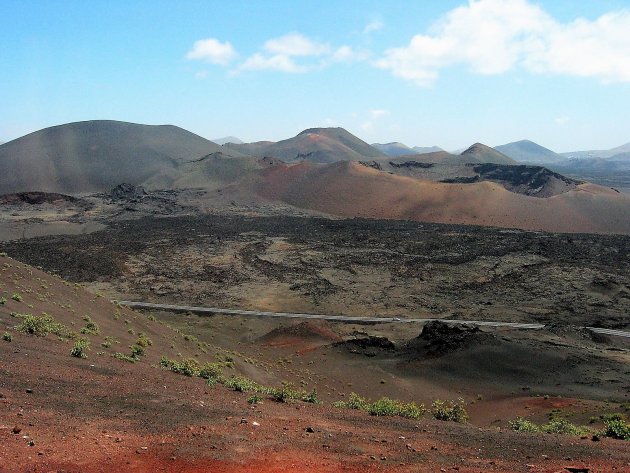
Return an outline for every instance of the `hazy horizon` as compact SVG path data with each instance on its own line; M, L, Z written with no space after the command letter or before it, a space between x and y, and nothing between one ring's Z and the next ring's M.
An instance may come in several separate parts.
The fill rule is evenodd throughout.
M497 0L423 2L414 5L400 0L384 4L372 0L350 5L327 2L186 2L175 5L162 1L110 2L106 4L18 2L2 2L1 57L4 75L0 80L4 109L0 124L0 142L6 142L46 127L82 120L109 119L147 124L174 124L209 139L231 135L247 142L286 139L309 127L340 126L369 143L401 142L411 147L436 145L448 150L464 148L477 141L492 146L528 139L557 152L614 148L630 141L626 125L630 118L630 21L630 1L610 0L596 2Z

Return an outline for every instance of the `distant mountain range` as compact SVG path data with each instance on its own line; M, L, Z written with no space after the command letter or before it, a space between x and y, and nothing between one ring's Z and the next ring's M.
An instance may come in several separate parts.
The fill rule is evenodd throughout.
M494 148L476 142L460 154L437 151L423 153L396 143L387 144L389 153L411 150L410 154L391 156L340 128L310 128L291 138L277 142L232 143L221 145L172 125L153 126L113 121L87 121L51 127L0 145L0 194L30 191L43 191L67 194L104 192L122 183L145 186L149 189L199 188L237 193L252 201L277 202L336 215L407 219L436 222L504 226L538 230L630 233L630 197L610 189L568 178L540 166L518 165L515 156L523 160L541 156L555 159L551 151L526 140ZM622 170L629 163L627 154L617 153L615 158L601 159L597 162L605 168L613 164ZM562 163L588 164L584 161L562 158Z
M229 143L238 144L243 144L244 142L238 138L233 136L228 136L226 137L214 139L210 140L217 144L222 145Z
M630 143L626 143L626 144L613 148L606 150L600 150L578 151L569 152L561 153L564 157L569 158L578 159L601 158L610 158L617 155L626 153L630 152Z
M502 153L519 162L526 163L551 163L563 161L565 158L551 150L529 140L522 140L498 146L497 145L494 149Z
M312 128L303 131L294 137L289 139L276 142L261 142L241 144L230 144L223 145L230 150L235 150L241 153L259 157L272 157L280 159L286 162L295 162L304 160L317 163L330 163L340 161L360 160L367 158L387 157L384 153L366 143L342 128Z
M442 151L444 150L438 146L424 147L420 147L416 146L412 148L400 142L393 142L384 144L378 143L374 143L371 145L388 156L395 157L414 154L423 154Z

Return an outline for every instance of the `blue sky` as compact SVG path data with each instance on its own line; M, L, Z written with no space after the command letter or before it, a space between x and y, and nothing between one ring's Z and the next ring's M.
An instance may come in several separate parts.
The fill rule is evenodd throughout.
M0 0L0 141L7 141L44 127L78 120L111 119L152 124L172 123L211 139L233 134L246 141L284 139L312 126L342 126L368 142L401 141L411 146L437 145L454 150L478 141L494 146L526 137L557 151L614 147L630 140L630 0L600 0L596 2L507 0L373 1L126 1Z

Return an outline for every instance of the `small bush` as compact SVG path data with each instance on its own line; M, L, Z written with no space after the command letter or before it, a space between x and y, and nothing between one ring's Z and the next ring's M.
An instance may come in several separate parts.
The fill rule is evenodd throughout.
M0 305L5 305L7 301L8 300L4 297L0 297Z
M98 335L100 332L98 325L90 320L86 324L80 331L81 334L92 335Z
M349 396L348 401L340 401L333 403L334 407L342 408L346 408L360 410L367 410L369 403L366 399L360 396L356 393L352 392Z
M4 332L2 336L2 340L4 341L11 342L12 340L12 334L8 332Z
M565 419L554 419L548 423L541 426L541 430L546 433L558 434L573 435L581 435L588 432L587 428L577 426Z
M40 316L35 316L28 314L15 314L15 317L20 318L22 322L15 328L20 332L43 337L47 336L50 332L61 337L74 338L77 336L73 333L62 324L55 321L53 317L45 313Z
M620 420L610 420L605 423L605 428L602 433L603 436L608 437L615 439L622 440L630 440L630 425L623 420L619 419Z
M431 410L434 418L438 420L459 422L460 423L466 423L468 420L468 414L464 407L465 405L463 399L459 398L458 401L447 401L437 400L433 402Z
M367 406L367 411L370 415L377 416L397 416L416 419L420 418L424 413L424 405L418 406L414 403L406 403L385 397L382 398L372 403Z
M223 384L227 387L236 391L241 392L262 392L263 390L261 386L253 381L247 378L240 376L233 376L225 380Z
M207 362L201 366L199 371L198 376L205 379L212 379L217 380L221 378L223 374L223 367L220 363L215 363Z
M318 398L317 393L315 389L312 390L312 391L304 393L301 399L304 402L316 404L319 404L320 402Z
M115 359L132 363L134 363L137 361L137 358L132 358L134 357L118 352L117 352L112 355Z
M18 293L13 293L11 297L11 299L17 302L22 302L23 300L22 296Z
M250 396L247 401L250 404L256 404L260 403L263 399L260 395L256 394L255 394L251 396Z
M626 415L621 413L605 413L601 415L600 414L600 418L605 424L609 422L617 421L621 421L625 422L626 420Z
M144 348L139 345L135 344L130 346L131 353L131 357L137 359L139 359L143 354L144 356Z
M145 334L141 333L139 333L135 344L145 348L152 345L152 343L151 339L146 336Z
M278 402L288 402L301 399L306 396L306 393L302 391L296 390L292 384L287 382L283 382L281 388L275 389L270 392L272 399Z
M163 356L160 361L160 366L176 373L191 377L198 376L200 368L198 361L192 358L189 358L183 361L171 360Z
M75 343L73 347L70 352L71 356L84 359L87 358L87 353L86 353L89 349L90 342L86 339L80 338Z
M509 422L509 425L512 430L522 432L540 432L540 427L536 424L521 417L518 417L514 420Z

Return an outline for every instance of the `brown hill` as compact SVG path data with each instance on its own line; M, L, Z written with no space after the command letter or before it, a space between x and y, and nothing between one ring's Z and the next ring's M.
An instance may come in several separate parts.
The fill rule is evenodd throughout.
M243 144L229 144L224 146L228 149L255 156L263 157L267 156L278 158L286 162L307 161L319 163L330 163L338 161L360 160L367 158L377 158L386 157L386 155L342 128L312 128L303 131L294 137L289 139L276 142L262 142Z
M222 149L219 145L178 127L168 125L154 126L104 120L73 123L47 128L6 143L0 146L0 194L13 192L38 191L69 193L104 191L124 182L136 185L143 183L155 175L175 172L178 166Z
M517 161L494 149L481 143L475 143L463 152L461 154L467 161L465 162L474 162L474 160L479 163L508 164L508 165L517 164Z
M273 167L264 171L257 185L257 193L269 199L279 200L296 206L330 213L341 216L398 219L445 223L469 224L564 232L630 233L630 220L626 217L630 211L630 198L613 190L588 183L578 185L570 191L547 198L532 197L508 191L500 184L486 181L467 184L452 184L428 181L389 174L354 162L342 162L329 165L315 165L308 163Z

